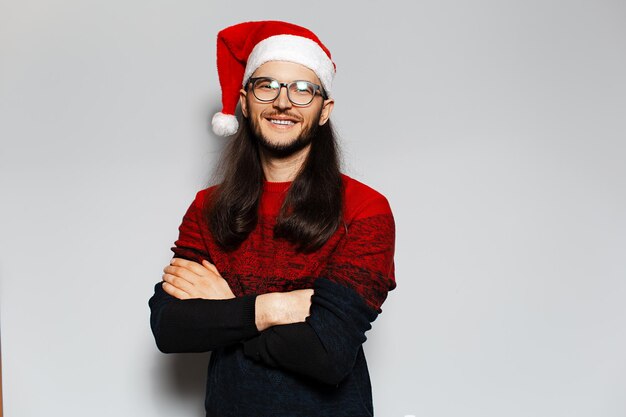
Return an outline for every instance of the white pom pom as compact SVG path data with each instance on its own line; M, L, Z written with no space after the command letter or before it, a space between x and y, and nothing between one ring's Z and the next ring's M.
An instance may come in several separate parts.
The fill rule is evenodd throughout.
M238 122L235 116L218 112L213 116L212 121L212 125L213 131L216 135L221 136L230 136L236 133L238 129Z

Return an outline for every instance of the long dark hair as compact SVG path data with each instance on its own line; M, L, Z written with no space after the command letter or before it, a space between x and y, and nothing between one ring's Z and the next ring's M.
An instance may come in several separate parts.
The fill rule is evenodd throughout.
M299 172L291 184L279 213L274 230L274 237L285 239L296 245L296 250L304 252L312 252L320 248L333 234L342 222L343 214L343 184L340 172L339 152L335 134L329 119L325 124L316 128L309 152ZM244 119L239 130L228 146L218 168L218 172L222 177L209 203L204 205L204 212L214 239L224 250L231 251L239 247L256 226L258 219L258 208L261 195L264 176L262 168L257 140L249 125L248 120Z

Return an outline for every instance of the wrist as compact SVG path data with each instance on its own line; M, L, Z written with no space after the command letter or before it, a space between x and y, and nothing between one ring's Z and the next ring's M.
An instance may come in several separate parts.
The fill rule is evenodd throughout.
M282 324L280 318L280 311L282 303L282 293L265 293L257 296L255 302L255 320L258 331L262 331L270 327L280 324Z

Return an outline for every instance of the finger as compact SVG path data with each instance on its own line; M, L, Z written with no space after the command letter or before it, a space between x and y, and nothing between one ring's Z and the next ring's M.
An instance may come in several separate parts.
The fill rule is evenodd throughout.
M202 263L205 267L215 273L216 275L221 276L215 265L206 260L203 260Z
M200 276L193 272L183 267L168 265L163 270L164 273L168 274L184 279L190 283L195 285L200 277Z
M165 273L162 277L163 281L172 286L178 289L187 293L187 294L191 294L194 288L194 284L190 282L183 278L173 275Z
M170 295L178 299L188 299L189 295L183 291L171 285L166 282L163 282L162 285L163 290Z
M202 275L205 269L202 265L196 262L185 259L179 258L171 258L170 265L179 267L184 268L191 271L197 275Z

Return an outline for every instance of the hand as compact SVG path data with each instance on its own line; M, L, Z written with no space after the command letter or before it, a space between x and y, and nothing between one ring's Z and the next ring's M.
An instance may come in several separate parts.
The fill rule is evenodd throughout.
M168 266L164 268L162 289L170 295L179 299L190 299L194 298L211 299L229 299L235 297L228 284L222 277L216 267L206 260L202 260L202 264L179 258L173 258Z
M310 315L311 297L314 293L314 289L303 289L280 293L268 293L257 296L255 303L255 320L258 331L262 331L272 326L304 322L306 318Z

